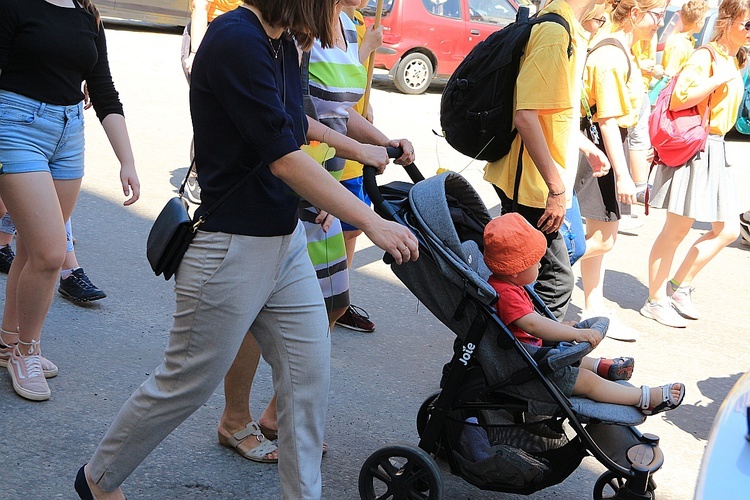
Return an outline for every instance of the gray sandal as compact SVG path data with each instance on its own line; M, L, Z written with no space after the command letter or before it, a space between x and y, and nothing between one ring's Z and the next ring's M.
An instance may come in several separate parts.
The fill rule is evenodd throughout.
M660 403L655 406L651 406L650 387L646 386L641 386L641 398L638 406L642 413L649 416L665 411L677 408L683 401L685 393L685 386L681 383L670 383L653 389L661 389L662 395L662 399ZM676 385L680 385L680 391L679 397L675 399L671 393L671 388Z
M278 458L265 458L270 454L275 452L279 449L274 442L268 440L263 434L258 424L252 420L245 428L229 437L223 435L218 432L218 438L221 445L234 449L242 456L252 461L264 463L278 463ZM239 446L241 442L251 437L258 441L257 445L247 450L241 450Z

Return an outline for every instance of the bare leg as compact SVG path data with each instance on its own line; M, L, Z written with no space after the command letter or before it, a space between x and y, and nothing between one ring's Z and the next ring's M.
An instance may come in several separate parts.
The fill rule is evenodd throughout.
M579 370L573 392L574 395L584 396L592 400L600 402L634 406L639 404L641 396L641 389L637 387L628 386L609 381L600 377L591 371L585 370ZM650 392L651 406L657 406L661 401L662 391L657 388L653 388ZM673 398L678 399L680 395L680 388L678 383L671 388Z
M20 341L27 343L40 340L42 327L50 306L59 270L64 258L65 241L64 220L72 212L80 188L81 180L53 181L47 172L32 172L24 174L11 175L0 178L0 194L14 217L14 222L18 230L16 264L11 269L6 288L6 298L3 327L6 331L14 331L20 326ZM20 345L19 350L22 355L28 353L30 346Z
M695 241L689 250L680 266L674 276L674 280L682 286L691 284L696 276L705 266L709 262L726 246L736 240L739 235L739 224L734 219L729 222L716 222L712 223L712 230L704 234Z
M649 299L657 301L665 299L665 284L669 278L672 264L677 248L687 235L695 219L693 219L668 212L664 226L654 242L649 257Z
M605 272L604 263L604 257L613 247L617 238L618 221L606 222L588 219L586 226L587 233L586 240L586 251L581 260L581 271L585 301L585 310L589 313L601 313L604 309L603 286Z
M358 236L363 232L359 230L354 231L343 231L345 241L345 245L347 257L347 267L351 269L355 252L356 246L356 240Z
M225 377L224 382L225 405L219 424L218 433L228 438L234 434L244 429L253 420L250 411L250 395L254 378L260 358L260 349L253 335L248 331L233 363ZM244 452L260 444L257 440L245 439L238 446L239 451ZM266 455L266 459L278 459L278 450ZM275 414L275 395L272 400Z

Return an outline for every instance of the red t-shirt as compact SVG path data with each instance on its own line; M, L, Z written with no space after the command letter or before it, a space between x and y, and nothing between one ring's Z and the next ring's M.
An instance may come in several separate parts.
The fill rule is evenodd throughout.
M513 322L531 313L535 313L535 309L530 297L524 288L507 282L501 279L491 276L488 281L499 296L496 306L497 313L501 320L520 342L542 347L542 340L525 332L519 328L513 325Z

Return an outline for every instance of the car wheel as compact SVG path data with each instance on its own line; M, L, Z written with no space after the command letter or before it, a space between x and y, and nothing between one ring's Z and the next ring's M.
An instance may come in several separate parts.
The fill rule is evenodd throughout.
M421 53L415 52L405 56L400 62L395 73L394 83L400 92L408 94L421 94L427 89L433 78L434 72L432 63L428 57Z

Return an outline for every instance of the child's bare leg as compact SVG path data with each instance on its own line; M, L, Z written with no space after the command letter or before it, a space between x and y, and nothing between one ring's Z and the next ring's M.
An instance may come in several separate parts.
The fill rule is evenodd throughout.
M573 390L573 394L587 397L589 399L601 402L634 406L638 406L640 402L642 392L640 388L623 385L601 378L594 373L585 369L580 370ZM650 406L654 407L661 403L662 397L662 392L660 387L653 387L650 391ZM682 384L673 384L670 389L672 397L676 400L679 400L682 389Z

